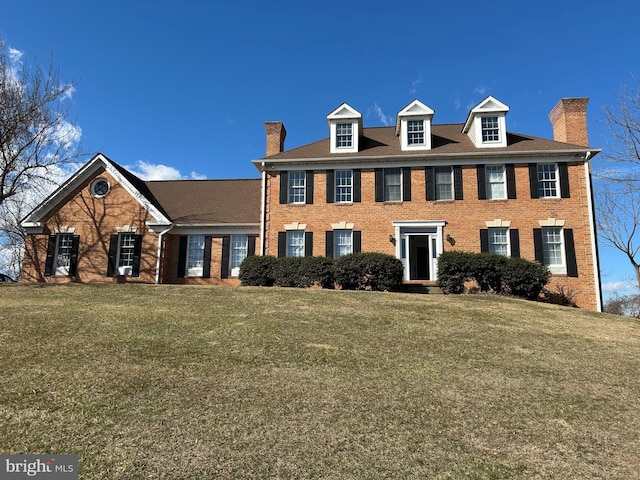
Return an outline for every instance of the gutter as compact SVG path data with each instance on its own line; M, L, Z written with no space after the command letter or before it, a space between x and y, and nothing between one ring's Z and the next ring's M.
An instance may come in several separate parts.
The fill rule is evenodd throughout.
M598 312L603 312L603 300L601 283L598 241L596 230L596 216L594 204L594 195L592 185L592 178L590 164L591 151L585 154L585 172L587 193L587 197L589 213L589 224L590 234L592 239L591 244L594 274L594 279L596 294L596 307Z
M172 223L169 227L159 233L158 238L158 244L157 255L156 266L155 283L156 285L160 284L160 270L161 264L162 248L162 244L164 235L170 231L174 226Z
M261 210L260 233L260 245L259 249L261 257L265 255L265 247L266 225L266 179L265 162L263 161L261 165L261 181L262 185L261 192Z

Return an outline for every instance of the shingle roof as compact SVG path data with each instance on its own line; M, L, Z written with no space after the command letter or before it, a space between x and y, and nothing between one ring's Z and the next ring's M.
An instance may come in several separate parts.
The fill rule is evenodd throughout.
M174 223L179 224L207 225L220 224L258 224L260 220L260 179L232 179L228 180L188 180L150 181L144 182L153 196Z
M474 145L468 136L462 132L463 124L435 124L431 126L432 140L432 150L402 151L400 145L400 141L396 135L394 127L369 127L363 129L363 136L360 140L359 153L330 153L330 139L328 138L296 148L292 149L264 158L270 160L282 160L327 159L331 158L344 160L353 157L383 157L390 158L397 156L437 157L441 155L460 154L487 154L520 153L534 151L540 152L589 150L588 147L573 145L542 138L511 132L507 132L507 146L494 148L479 148Z

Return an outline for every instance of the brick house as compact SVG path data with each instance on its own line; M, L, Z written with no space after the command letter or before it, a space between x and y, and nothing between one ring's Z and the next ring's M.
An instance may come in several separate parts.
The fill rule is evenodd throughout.
M237 263L250 254L284 256L321 255L336 257L356 251L375 251L392 254L404 262L406 283L435 282L439 255L446 250L487 251L541 261L553 271L552 284L572 291L580 308L602 310L589 159L600 151L588 147L587 98L562 99L549 115L554 130L554 141L507 131L508 106L489 96L472 109L463 124L433 124L434 110L416 99L398 112L395 126L364 128L361 114L345 102L328 115L329 138L285 151L286 130L282 122L266 122L266 157L253 161L262 179L144 182L101 154L95 157L23 221L28 234L23 280L36 281L132 281L164 283L237 283Z

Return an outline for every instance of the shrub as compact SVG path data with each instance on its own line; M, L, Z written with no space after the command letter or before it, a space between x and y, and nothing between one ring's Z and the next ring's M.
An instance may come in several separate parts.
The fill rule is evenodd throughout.
M469 276L477 281L480 291L485 292L492 291L499 294L502 290L503 275L504 276L506 267L509 261L507 257L493 253L482 253L478 254L472 254L470 264L471 270Z
M324 257L284 257L277 259L275 266L275 282L278 286L287 287L307 288L315 284L325 288L331 288L334 286L333 275L333 262L330 258Z
M437 273L439 285L445 293L453 293L455 294L464 292L464 286L466 282L472 279L472 262L473 254L460 251L447 251L440 255L438 261L438 271Z
M240 266L239 277L242 286L272 286L275 282L275 266L278 260L275 256L247 256Z
M538 262L534 262L519 258L510 258L507 264L503 278L505 290L515 296L526 298L532 300L537 299L544 286L548 283L550 275L548 268Z
M402 283L403 275L403 266L401 261L393 256L385 254L372 252L356 253L344 256L335 261L334 271L336 283L344 289L351 290L363 290L386 291L391 290L397 287Z

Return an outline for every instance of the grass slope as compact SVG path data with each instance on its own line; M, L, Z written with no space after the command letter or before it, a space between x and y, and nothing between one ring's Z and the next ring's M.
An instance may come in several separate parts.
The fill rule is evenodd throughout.
M51 286L15 285L0 288L0 451L6 453L78 453L81 479L321 478L325 479L430 478L640 478L640 323L632 320L542 304L487 296L440 296L281 289L122 285L100 286Z

